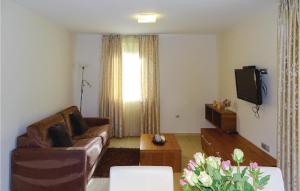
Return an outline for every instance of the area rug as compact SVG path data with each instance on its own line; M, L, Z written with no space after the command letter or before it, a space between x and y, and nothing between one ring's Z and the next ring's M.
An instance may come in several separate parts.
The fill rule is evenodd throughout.
M135 166L139 165L140 157L140 150L135 148L108 148L99 162L93 175L95 177L109 177L109 175L110 167L115 166Z

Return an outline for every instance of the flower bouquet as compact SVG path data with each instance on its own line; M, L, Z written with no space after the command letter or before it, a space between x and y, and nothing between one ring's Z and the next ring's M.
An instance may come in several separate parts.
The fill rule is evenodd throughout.
M224 101L223 99L222 106L225 110L226 108L231 106L231 101L229 99L225 99Z
M212 156L207 157L201 152L194 154L194 160L190 160L188 166L184 171L182 177L180 180L180 184L184 191L254 191L261 190L268 182L270 178L270 175L262 176L263 173L259 170L257 162L250 163L249 167L240 167L240 165L244 160L244 153L239 149L234 149L232 156L237 165L236 168L231 166L230 160L224 161L221 162L221 158Z

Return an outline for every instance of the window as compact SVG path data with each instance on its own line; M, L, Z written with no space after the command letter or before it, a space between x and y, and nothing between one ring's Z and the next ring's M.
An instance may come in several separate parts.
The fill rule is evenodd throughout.
M122 39L122 81L123 97L123 101L128 102L136 102L141 100L141 64L139 56L139 42L137 38L133 37L125 37L123 38Z

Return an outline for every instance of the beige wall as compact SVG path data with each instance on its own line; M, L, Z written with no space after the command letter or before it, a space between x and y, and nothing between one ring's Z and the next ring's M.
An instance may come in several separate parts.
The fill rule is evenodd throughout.
M80 98L81 76L81 72L80 65L85 65L87 66L84 73L84 77L92 86L91 88L85 85L84 91L82 107L82 114L87 117L92 117L99 116L100 95L101 83L101 67L100 60L101 50L102 36L98 34L87 34L81 33L83 34L75 34L74 37L74 61L75 65L74 68L75 75L74 76L74 93L75 101L76 105L80 106Z
M161 94L161 128L162 132L184 133L199 133L201 127L211 127L211 125L204 120L204 104L210 102L218 96L218 77L216 55L216 35L159 35L160 76ZM99 105L100 93L101 65L100 61L101 51L101 35L89 34L75 34L75 62L76 66L75 73L75 99L78 106L79 104L79 95L81 75L79 71L78 65L83 64L88 64L85 75L87 80L92 83L92 88L85 88L83 102L83 116L97 116L99 113ZM180 114L179 118L174 117Z
M10 155L15 146L17 136L25 132L27 125L73 104L73 88L72 75L73 67L71 64L71 37L70 33L56 25L33 13L31 11L16 4L12 1L1 1L2 5L1 16L2 25L1 38L1 105L1 182L1 191L9 191L10 168Z
M260 147L262 142L267 143L270 147L270 154L275 157L276 153L276 144L277 112L277 84L276 51L276 31L277 7L273 7L268 10L258 15L256 15L225 31L218 36L219 71L219 76L220 98L228 98L233 101L233 105L232 109L236 110L238 119L237 118L238 131L242 135L255 144ZM269 71L266 77L266 82L268 89L268 94L264 97L259 119L256 119L251 109L254 104L237 99L234 73L234 69L241 68L246 65L255 65L260 68L265 68Z
M205 120L204 109L204 104L212 102L218 95L218 73L216 41L216 35L160 35L159 51L160 73L161 124L161 132L182 133L200 133L200 128L212 126ZM176 118L176 114L181 117Z

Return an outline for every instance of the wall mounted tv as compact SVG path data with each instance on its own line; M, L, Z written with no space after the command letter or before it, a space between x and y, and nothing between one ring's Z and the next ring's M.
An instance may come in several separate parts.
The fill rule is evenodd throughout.
M261 71L255 68L255 66L251 66L253 67L243 67L243 69L235 69L235 75L236 85L237 97L240 99L253 103L257 105L261 105L262 103L262 87L261 76Z

